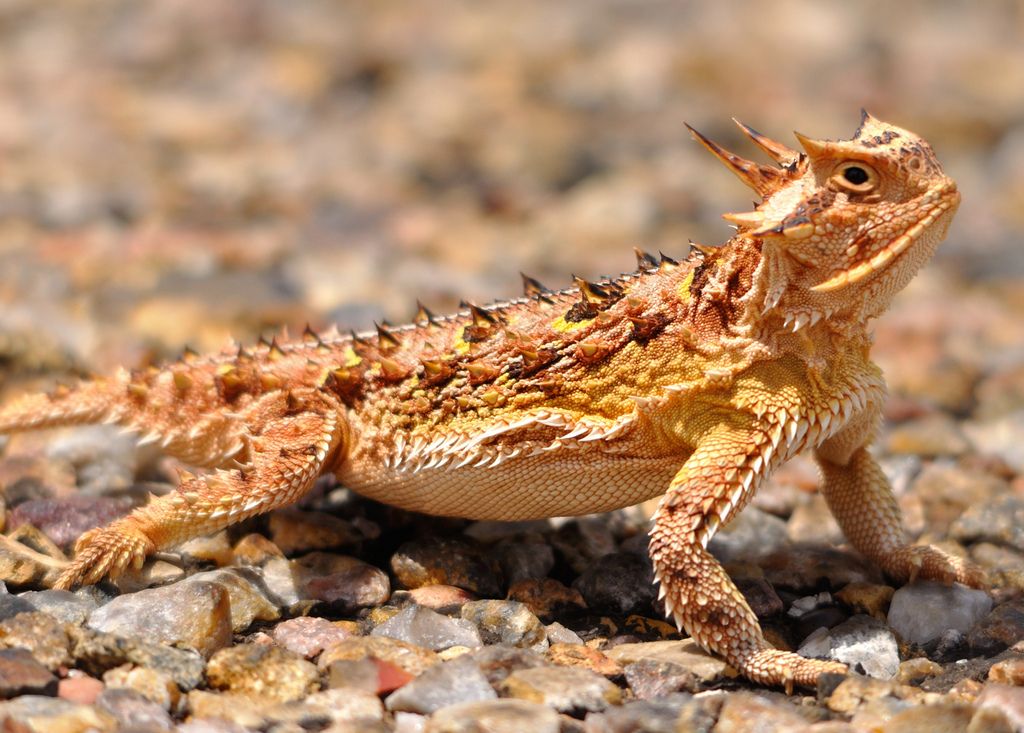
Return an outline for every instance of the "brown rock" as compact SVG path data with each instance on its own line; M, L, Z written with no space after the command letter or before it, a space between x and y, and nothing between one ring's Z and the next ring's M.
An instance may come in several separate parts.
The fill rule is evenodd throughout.
M332 662L339 660L358 660L370 657L391 663L415 677L428 668L439 662L437 654L433 651L391 638L390 637L353 637L332 645L321 654L318 660L319 669L327 669Z
M1024 658L1020 657L1013 657L996 663L989 669L988 680L994 683L1018 686L1024 686Z
M57 696L71 702L87 705L92 705L104 689L104 683L98 679L85 675L78 675L60 680L58 685Z
M888 607L894 593L895 589L890 586L870 583L855 582L847 585L836 593L836 598L856 612L865 613L881 620L885 620Z
M390 595L390 582L387 574L378 568L351 557L321 552L313 552L290 562L290 567L301 597L318 600L328 604L342 613L352 613L362 608L378 605L386 601Z
M546 705L564 713L587 711L600 711L611 705L621 704L621 690L603 677L588 670L576 667L535 667L515 671L500 683L501 692L506 696Z
M272 542L287 556L306 552L354 545L366 538L358 527L347 521L333 515L320 512L308 512L293 508L273 512L269 519L269 528Z
M30 612L20 614L0 622L0 648L23 648L29 650L37 660L55 672L62 666L71 666L72 660L69 650L71 643L63 624L47 613L39 612Z
M298 655L278 647L252 644L241 644L218 652L209 661L206 672L208 684L213 688L253 697L264 701L283 702L301 699L319 688L319 675L316 667Z
M559 643L550 645L545 654L549 661L559 666L580 667L608 677L612 677L622 674L623 670L621 666L601 652L581 644L571 644Z
M249 533L237 542L233 549L234 557L240 565L263 566L269 559L283 557L283 552L270 540L260 533Z
M569 587L554 579L545 578L543 579L526 579L517 581L510 586L507 595L508 599L523 603L541 619L549 621L568 612L586 610L586 603L579 591Z
M181 696L181 691L171 676L158 670L140 666L123 665L107 671L103 676L103 681L109 689L130 689L147 699L161 706L164 710L169 711L176 709Z
M0 698L8 699L22 695L55 695L58 688L58 680L26 650L18 648L0 650Z
M477 599L475 595L461 588L448 585L427 585L407 591L409 595L416 604L426 607L441 613L450 613L458 610L466 603Z
M430 540L409 542L402 545L391 558L391 567L400 585L405 588L413 589L436 584L457 586L481 597L494 597L500 594L500 583L491 560L482 547L463 540L447 538L435 538Z

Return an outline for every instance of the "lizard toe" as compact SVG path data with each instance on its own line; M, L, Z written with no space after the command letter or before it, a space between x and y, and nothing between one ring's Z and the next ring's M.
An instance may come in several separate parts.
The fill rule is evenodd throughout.
M838 662L806 658L794 653L775 649L763 649L753 653L739 663L739 671L745 676L761 684L784 687L789 694L795 686L812 687L816 685L820 676L827 674L847 674L849 670L846 664Z

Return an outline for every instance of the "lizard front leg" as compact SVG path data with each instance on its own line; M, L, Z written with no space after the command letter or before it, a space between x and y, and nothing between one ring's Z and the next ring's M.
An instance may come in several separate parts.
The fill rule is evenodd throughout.
M651 536L650 552L669 616L703 647L720 655L750 680L769 685L813 685L823 673L846 673L845 664L804 658L796 654L775 649L765 639L754 612L718 562L704 549L717 528L745 505L785 448L781 444L785 431L782 423L764 428L723 424L706 434L675 477L656 514Z
M822 473L821 491L845 536L858 551L877 564L897 582L908 582L918 578L936 580L947 584L958 582L977 588L987 587L985 572L974 564L928 545L913 545L906 543L900 512L891 487L880 467L867 448L880 418L876 410L862 415L816 449L815 456Z
M343 449L345 425L341 407L331 398L313 389L288 393L278 392L266 396L247 416L248 452L249 464L243 470L220 470L204 476L186 478L172 494L158 498L107 526L89 531L77 541L75 558L53 587L63 589L96 582L106 576L116 577L129 566L140 567L146 556L157 550L177 545L190 538L211 533L249 517L291 504L304 495Z

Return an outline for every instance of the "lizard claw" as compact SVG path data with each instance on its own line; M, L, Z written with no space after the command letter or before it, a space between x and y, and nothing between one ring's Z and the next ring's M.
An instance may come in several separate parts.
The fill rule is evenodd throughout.
M93 529L81 536L75 545L75 558L62 573L54 585L55 589L69 590L77 586L94 584L105 577L116 578L130 566L140 570L147 555L154 551L154 544L141 530L115 525L108 527Z

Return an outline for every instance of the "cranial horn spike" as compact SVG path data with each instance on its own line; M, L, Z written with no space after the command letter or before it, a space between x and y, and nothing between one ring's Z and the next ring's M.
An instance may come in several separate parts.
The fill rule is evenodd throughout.
M780 164L786 165L791 163L799 158L799 152L789 147L766 136L756 130L733 118L733 122L762 150L775 161Z
M733 212L722 214L722 218L740 227L760 227L765 223L764 216L761 212L753 211L748 212Z
M814 157L818 157L828 152L829 145L826 141L822 141L809 138L801 133L794 131L794 135L809 156Z
M700 133L691 126L686 124L693 137L728 167L740 180L763 196L775 189L781 174L778 169L760 165L729 152Z

